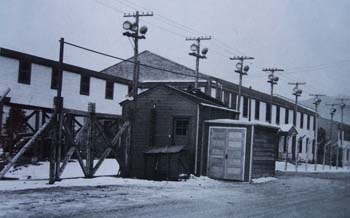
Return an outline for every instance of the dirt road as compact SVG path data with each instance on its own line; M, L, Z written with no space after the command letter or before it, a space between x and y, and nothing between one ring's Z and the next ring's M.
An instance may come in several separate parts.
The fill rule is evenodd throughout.
M0 192L0 217L133 217L215 217L263 217L270 218L275 217L300 218L305 217L328 218L350 218L350 174L343 174L304 175L280 175L277 180L266 183L258 184L223 182L207 185L206 184L193 186L184 183L183 187L163 185L159 187L151 186L114 186L59 188L5 192Z

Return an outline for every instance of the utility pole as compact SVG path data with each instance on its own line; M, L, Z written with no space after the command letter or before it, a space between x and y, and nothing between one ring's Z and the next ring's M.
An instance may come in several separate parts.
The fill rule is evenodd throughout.
M315 149L313 154L313 158L315 163L314 166L314 170L317 171L317 167L318 149L318 126L319 120L318 107L320 104L322 100L321 101L320 97L326 96L322 94L310 94L310 96L315 96L313 104L315 105L314 125L315 131L314 130Z
M302 91L299 87L300 85L304 85L307 83L303 82L290 82L287 84L292 85L296 86L293 89L293 95L295 95L295 107L293 117L293 124L295 127L296 129L297 119L298 101L298 97L300 97L302 93ZM292 140L293 144L292 145L292 160L294 155L296 167L296 172L298 167L298 162L297 158L298 154L298 146L296 145L297 139L296 141L296 136L294 136L294 140ZM294 151L293 153L293 149L294 147Z
M270 102L270 116L269 123L272 123L272 118L273 96L273 89L275 84L276 86L279 79L280 78L273 73L277 72L281 72L285 71L283 69L275 68L263 68L262 71L271 73L268 76L268 81L266 82L270 83L271 87Z
M133 63L134 61L133 76L133 88L131 93L129 93L129 97L131 94L134 98L137 96L138 92L138 79L139 75L138 58L138 51L139 47L138 42L139 39L146 39L145 35L148 30L149 29L145 26L141 26L143 27L139 28L139 19L140 17L144 17L153 16L153 12L149 13L148 11L147 13L136 11L136 13L130 14L124 14L123 18L124 17L128 18L131 17L135 18L135 22L133 24L129 21L125 21L123 24L123 29L128 31L123 33L124 36L130 37L133 39L134 45L134 58Z
M330 137L329 135L330 141L329 148L330 148L329 165L329 169L331 169L332 163L332 154L333 156L332 147L333 142L332 144L333 131L334 117L335 111L336 113L336 108L334 107L338 104L327 104L325 105L331 106L330 109L331 120L330 129Z
M346 100L350 100L349 98L338 98L335 100L339 100L340 102L340 104L337 104L340 106L341 112L341 132L340 137L341 149L343 146L343 140L344 136L343 138L344 132L344 110L346 106L345 102ZM339 147L337 143L336 160L336 169L338 169L339 163Z
M236 65L236 69L237 70L233 71L239 74L239 82L238 97L238 101L236 106L236 110L240 112L241 94L242 81L243 75L247 75L248 70L249 72L249 67L248 65L244 66L244 60L251 60L255 59L253 57L241 56L233 56L235 57L231 57L230 60L237 60L238 62Z
M190 48L192 52L189 53L189 55L194 56L196 59L196 70L195 85L195 89L198 89L199 67L199 60L202 59L206 59L206 55L208 51L208 49L207 48L203 48L201 52L202 54L201 56L200 51L200 46L201 46L200 42L203 40L211 40L211 36L201 36L199 37L188 37L184 40L189 41L195 41L195 43L190 46Z

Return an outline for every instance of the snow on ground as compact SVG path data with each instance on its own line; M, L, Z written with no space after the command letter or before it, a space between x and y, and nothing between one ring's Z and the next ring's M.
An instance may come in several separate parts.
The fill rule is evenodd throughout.
M252 179L253 184L254 183L264 183L276 180L276 178L272 177L260 177L262 178Z
M346 167L343 168L339 166L337 170L335 166L332 166L330 169L329 165L325 165L323 170L323 166L321 164L317 164L317 169L315 172L314 168L314 164L310 164L300 163L298 166L298 172L318 173L327 172L334 172L332 173L339 172L350 172L350 168ZM288 172L295 172L296 170L295 165L288 162L287 165L287 170L285 171L285 162L283 161L276 161L275 166L276 171Z
M32 179L49 179L49 162L38 162L38 165L26 165L15 168L12 167L6 175L6 177L13 177L21 179L19 180ZM117 175L119 168L118 162L114 159L105 159L105 160L97 171L95 175L97 176L106 175ZM62 178L83 177L84 175L77 160L68 163L61 177ZM98 163L95 159L94 164Z
M5 191L43 188L60 187L87 186L96 186L115 185L126 186L130 185L149 186L161 186L180 187L186 184L186 186L217 186L221 182L204 176L200 177L191 176L189 180L181 182L159 181L155 181L135 179L127 179L114 177L112 176L117 174L119 167L117 162L112 159L106 159L97 172L95 178L85 179L87 178L81 178L84 176L81 170L78 162L69 162L62 176L62 181L56 182L52 185L48 184L49 162L41 162L37 165L29 165L11 169L5 177L10 177L19 178L19 180L0 180L0 191Z

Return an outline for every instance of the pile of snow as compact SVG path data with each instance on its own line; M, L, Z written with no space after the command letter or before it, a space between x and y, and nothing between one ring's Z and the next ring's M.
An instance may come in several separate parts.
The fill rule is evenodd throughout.
M253 184L254 183L264 183L272 181L277 180L276 178L272 177L260 177L262 178L252 179Z
M338 169L337 170L335 166L332 166L330 169L329 165L325 165L323 170L323 166L321 164L317 164L317 169L315 172L314 167L316 165L312 164L309 164L302 163L298 164L298 172L308 172L312 173L313 172L317 173L326 172L350 172L350 168L346 167L338 167ZM287 172L296 172L296 168L295 165L288 162L287 165L287 170L285 170L285 162L283 161L276 161L275 166L276 171Z
M186 186L191 187L215 187L223 182L205 177L198 177L191 175L189 179L178 182L174 181L158 181L134 179L127 179L115 177L119 169L119 166L116 160L112 159L106 159L101 166L95 175L97 177L88 179L87 178L83 178L84 176L78 162L76 161L68 163L62 177L61 175L62 180L52 185L48 185L49 166L49 162L40 162L34 165L28 165L15 168L11 168L5 177L11 177L18 178L18 180L0 180L0 191L20 190L41 188L62 187L85 186L102 186L111 185L128 186L132 185L137 186L154 186L158 187L161 186L174 187L174 188Z

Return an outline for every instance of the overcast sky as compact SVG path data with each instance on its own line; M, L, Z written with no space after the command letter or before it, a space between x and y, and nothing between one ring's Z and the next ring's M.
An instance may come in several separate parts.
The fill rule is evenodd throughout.
M209 48L208 59L200 61L201 72L222 78L234 82L239 82L234 70L235 63L227 58L234 55L244 55L253 56L255 60L245 62L251 66L248 77L244 77L243 84L265 92L270 91L266 81L267 73L260 71L264 67L278 67L287 70L280 74L280 80L275 93L291 98L292 87L287 82L303 81L307 83L304 87L303 97L316 92L331 95L348 95L350 91L350 0L344 0L263 0L199 0L195 1L181 0L171 1L155 0L0 0L0 47L12 49L56 60L58 59L59 46L58 41L61 36L68 41L124 58L132 57L133 52L128 37L122 36L122 23L126 20L121 12L153 11L155 16L142 18L140 24L148 26L147 39L140 41L140 51L148 50L192 68L196 65L194 58L188 55L190 42L184 40L186 36L211 35L212 41L203 41L202 45ZM117 62L115 60L67 47L65 51L65 62L99 71Z

